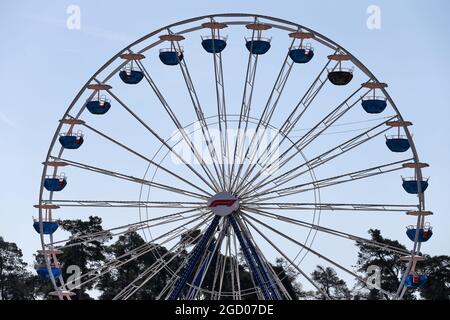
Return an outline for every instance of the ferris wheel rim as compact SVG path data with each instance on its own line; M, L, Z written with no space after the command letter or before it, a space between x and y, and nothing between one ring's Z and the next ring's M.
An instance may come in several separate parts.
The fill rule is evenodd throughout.
M311 247L318 232L317 229L310 228L303 245L307 246L309 240L309 247ZM293 260L298 267L310 252L306 251L297 263L296 261L305 249L303 246L297 253ZM314 207L313 213L312 222L320 223L321 211L320 207ZM320 203L320 188L318 188L313 190L314 194L314 204ZM314 183L317 179L314 173L314 169L307 164L311 178ZM278 129L269 123L263 122L262 124L265 128L269 128L273 130ZM294 145L294 141L289 137L283 133L281 133L291 145ZM159 164L161 164L170 153L170 151L166 149L164 157L160 160ZM247 120L250 122L258 122L259 119L249 116ZM242 291L248 291L248 295L256 292L256 288L251 289L249 288ZM205 118L207 120L211 119L212 120L218 118L218 115L212 115ZM186 125L185 128L198 124L198 120ZM158 167L155 167L151 182L154 178L159 169ZM307 159L302 150L300 153L306 164L307 163ZM213 291L205 289L199 289L200 292L212 293ZM148 189L146 201L149 201L149 195L151 191L151 185ZM221 291L224 296L233 295L231 292ZM155 153L152 161L162 149L162 145ZM228 114L227 117L239 117L239 114ZM145 177L149 169L153 165L149 163L144 176ZM149 219L148 212L149 207L145 207L146 213L146 219ZM141 199L141 193L144 185L141 185L141 188L139 202ZM186 286L192 286L192 284L187 281ZM139 212L140 219L142 219L140 211L141 207L139 207ZM174 144L175 145L183 141L181 139ZM168 267L170 273L174 272ZM230 120L230 122L237 121L235 118L234 120ZM150 230L149 231L150 237L152 237ZM211 124L217 123L218 119L216 122L212 122ZM285 278L280 278L281 282ZM146 239L145 232L143 237ZM198 127L195 131L200 130ZM313 239L310 239L311 235Z
M141 43L164 30L200 20L216 18L247 17L266 19L277 23L286 24L296 28L310 32L327 43L331 43L342 52L348 54L351 58L352 63L372 79L375 83L380 83L370 70L348 51L334 41L311 29L299 24L285 20L263 15L243 13L223 13L217 14L206 15L179 21L156 30L144 36L127 46L108 61L96 72L82 88L66 110L62 119L66 118L73 107L87 88L88 84L95 80L98 75L116 60L122 54L129 50L134 46ZM60 122L54 135L48 151L42 174L39 198L39 204L43 204L43 183L48 168L47 165L51 157L51 153L62 127L62 122ZM414 144L414 141L408 127L404 124L403 129L411 146L411 151L413 155L413 160L416 164L420 163L417 151ZM397 294L400 299L405 292L404 287L405 278L408 273L415 268L415 261L411 259L403 276ZM384 87L380 89L385 96L396 113L400 121L404 120L395 103ZM425 210L425 204L424 193L419 193L419 211ZM420 250L421 244L416 237L411 255L417 254ZM42 227L42 223L40 223L40 237L42 249L46 250ZM422 180L422 171L420 166L415 169L418 180ZM39 221L42 222L43 213L41 208L39 208ZM418 216L416 229L420 228L421 216ZM50 271L50 277L53 284L56 287L55 279ZM48 270L51 271L50 264L46 259ZM110 74L109 78L118 72L116 70ZM60 157L64 148L60 148L59 157ZM49 199L52 200L53 192L51 192ZM279 26L274 25L275 28L284 29ZM78 118L82 111L75 117ZM63 297L58 293L60 299Z

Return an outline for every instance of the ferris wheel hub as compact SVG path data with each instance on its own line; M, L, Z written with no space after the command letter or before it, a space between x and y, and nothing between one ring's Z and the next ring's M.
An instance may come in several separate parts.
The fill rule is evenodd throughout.
M207 205L212 210L214 214L223 217L229 215L239 209L240 203L239 198L229 192L219 192L209 199Z

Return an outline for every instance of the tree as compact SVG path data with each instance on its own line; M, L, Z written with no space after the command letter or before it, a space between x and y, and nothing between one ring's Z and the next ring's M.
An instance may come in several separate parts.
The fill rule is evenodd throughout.
M22 252L15 243L7 242L0 236L0 300L33 300L37 298L37 293L34 289L37 285L38 281L37 277L31 273L26 269L27 265L23 260L23 256Z
M239 278L239 284L241 292L241 300L253 300L257 299L257 295L253 292L254 286L252 278L247 265L235 257L226 256L222 254L216 254L211 262L204 279L202 287L208 290L223 293L220 297L221 300L232 300L233 298L231 295L227 296L223 294L226 292L232 292L234 287L235 292L237 289L237 276L234 277L234 286L232 283L231 273L236 273L236 269L238 270ZM221 282L221 276L215 274L216 269L221 273L229 275ZM203 299L211 299L216 297L206 295Z
M62 229L69 232L71 235L70 240L66 243L62 253L58 258L62 268L62 274L66 276L68 267L74 265L80 268L81 274L85 274L89 272L94 271L105 261L105 244L111 237L107 231L105 233L101 225L102 221L101 217L91 216L87 221L77 220L62 220L61 225ZM85 291L92 289L95 284L90 283L72 291L77 294L72 299L82 300L91 298ZM92 236L94 234L97 236Z
M297 276L297 272L282 258L276 259L276 264L272 267L274 271L278 276L282 284L292 299L293 300L297 300L301 298L304 298L308 295L302 289L301 284L296 281Z
M400 260L400 254L388 250L361 242L357 242L357 247L359 248L357 264L358 272L367 275L368 266L376 266L380 268L381 272L381 288L389 292L396 292L397 288L399 287L401 278L406 268L406 264ZM398 248L406 251L406 247L395 240L392 240L382 237L380 230L375 229L371 229L367 232L371 235L371 239L376 242ZM358 297L370 300L391 299L388 295L382 293L376 288L368 290L365 287L357 293ZM408 290L404 296L404 299L414 299L413 294Z
M352 298L351 293L346 284L344 280L340 279L334 269L330 267L325 267L318 265L311 275L313 280L317 283L330 298L338 300L342 300L344 299L348 300ZM315 293L319 299L326 299L326 297L320 292Z
M202 287L208 290L218 292L221 285L220 292L233 292L233 287L231 274L236 272L234 268L237 268L239 276L239 284L241 292L245 292L241 296L241 300L254 300L258 299L258 295L254 292L255 284L249 268L242 252L240 252L238 258L226 256L221 254L214 258L206 274L205 279L202 284ZM278 277L291 298L295 300L305 296L300 284L296 282L297 273L290 267L289 267L284 259L278 258L274 266L272 263L270 266ZM223 266L223 268L217 270L223 270L223 274L227 274L226 280L222 282L215 275L216 266ZM228 296L223 295L219 298L223 300L233 299L232 295ZM235 282L234 287L234 291L236 291L237 284ZM211 299L211 296L206 296L205 299ZM237 277L234 277L235 281L237 281Z
M450 256L440 255L442 256L433 256L433 257L426 255L424 261L418 263L417 271L428 276L428 280L424 286L420 290L420 294L422 298L429 300L450 300Z
M118 293L142 274L148 270L150 271L142 280L152 275L149 281L145 282L141 288L136 293L131 296L131 299L140 300L147 300L156 299L161 291L163 290L171 276L167 267L175 271L181 262L180 257L176 257L169 263L168 261L175 256L173 253L168 253L167 249L163 247L145 242L139 234L135 232L129 232L120 236L116 242L106 249L109 259L114 259L120 261L126 261L130 256L121 257L127 253L147 245L149 250L141 255L136 255L135 259L128 262L121 267L116 268L102 276L96 288L102 291L100 299L105 300L109 300L115 297ZM168 265L163 267L162 261Z

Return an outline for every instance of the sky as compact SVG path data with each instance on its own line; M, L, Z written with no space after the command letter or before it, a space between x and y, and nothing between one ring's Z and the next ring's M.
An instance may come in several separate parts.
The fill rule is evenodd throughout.
M434 226L435 234L430 242L425 245L423 251L432 255L449 254L450 233L446 232L450 225L447 200L449 192L450 170L450 148L447 140L450 135L449 85L450 21L448 17L450 3L444 0L422 1L353 0L341 1L249 1L220 0L212 1L138 1L130 0L125 3L108 1L2 1L0 5L0 37L2 41L0 53L0 120L1 180L4 184L0 189L0 235L8 241L16 242L23 251L26 261L31 262L33 253L39 248L38 236L32 228L32 216L38 214L33 207L38 199L42 166L55 129L66 108L83 85L98 68L126 45L161 26L192 17L215 13L238 12L262 14L296 22L315 30L342 45L365 64L380 80L389 83L389 91L405 119L412 121L414 138L421 160L431 165L425 172L425 176L430 176L430 186L426 193L427 208L436 214L429 219ZM351 228L360 228L360 235L364 235L368 226L381 228L385 227L388 235L405 243L403 218L395 221L395 228L389 224L375 222L367 218L344 218L343 223ZM367 28L368 8L371 4L379 7L381 16L380 28L375 30ZM80 29L71 29L66 26L73 5L81 10ZM118 116L109 122L114 131L120 131L122 119ZM370 191L375 198L382 198L384 186L376 186ZM276 68L268 69L260 74L273 77ZM133 164L124 160L120 163L123 169ZM92 149L91 158L103 151ZM357 168L359 163L350 162L346 165ZM171 78L161 79L167 86ZM233 56L227 67L234 66ZM369 151L368 158L379 151ZM198 72L198 79L203 79L203 74ZM107 157L115 158L112 151ZM165 126L164 122L155 125Z

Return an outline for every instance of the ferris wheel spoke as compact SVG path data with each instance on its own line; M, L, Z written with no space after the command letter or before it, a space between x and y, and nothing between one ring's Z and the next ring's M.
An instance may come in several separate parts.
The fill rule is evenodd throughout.
M258 234L262 237L287 261L288 261L290 265L294 268L311 284L328 299L331 299L328 294L324 291L322 287L319 285L312 279L302 270L299 268L298 264L297 264L288 257L284 252L284 251L279 248L261 231L252 223L247 219L245 213L242 217Z
M213 54L212 52L213 59L215 82L216 95L217 109L219 133L221 151L223 179L223 185L225 189L227 182L226 177L231 175L230 161L228 153L229 144L228 143L228 123L226 106L225 91L222 56L220 52L216 52L213 40ZM211 36L214 40L216 36L220 37L220 29L211 28ZM227 172L225 169L225 165L227 162ZM211 23L214 23L214 19L211 18Z
M150 86L152 90L155 94L160 102L162 106L176 127L178 131L194 156L201 165L204 171L210 179L216 189L220 187L219 186L213 176L207 165L205 160L202 155L198 150L181 123L175 113L167 102L156 84L145 67L143 63L138 61L137 64L139 68L143 73L145 79Z
M173 273L171 278L167 281L165 286L161 291L157 297L156 300L161 300L164 296L168 295L169 292L172 291L175 285L178 278L178 274L182 271L185 264L181 264L175 272Z
M300 210L313 211L317 210L324 211L352 211L375 212L401 212L403 213L411 211L418 211L418 205L416 204L405 205L397 204L378 204L356 203L349 203L345 204L341 203L284 203L286 202L278 203L269 203L257 202L255 203L243 203L241 207L256 209L279 210Z
M193 250L192 254L189 258L187 263L180 276L177 280L174 287L170 293L167 297L168 300L177 300L182 290L186 284L187 279L191 274L200 256L205 250L207 244L211 238L213 236L220 221L221 216L215 216L210 224L205 231L202 237Z
M146 254L153 253L159 249L158 245L154 245L144 244L137 249L139 250L133 250L129 255L128 253L120 257L125 258L131 256L125 260L116 259L109 263L102 266L101 269L94 273L91 272L82 276L90 276L92 277L85 280L80 278L75 280L78 281L83 280L75 289L79 288L92 282L104 275L118 269L118 268L123 267L130 262ZM166 244L165 243L175 239L179 235L176 235L159 244L160 245ZM179 246L178 242L175 246Z
M296 240L280 231L257 219L249 215L244 213L243 216L248 218L247 220L250 225L255 226L249 220L249 219L260 225L261 225L282 237L299 246L318 257L319 258L324 260L352 276L360 282L365 285L367 285L367 280L361 277L349 269L345 267L331 259L323 255L309 247ZM388 296L392 296L392 293L388 292L384 290L380 287L373 286L381 292ZM262 236L264 234L260 233Z
M168 191L172 193L176 193L191 197L202 199L207 199L207 197L201 194L195 193L190 191L151 181L112 171L89 165L77 162L62 158L52 157L55 160L61 161L70 166L93 172L101 174L136 183L146 185L162 190Z
M81 275L72 281L79 284L71 290L76 289L96 280L105 274L112 272L113 270L123 266L143 255L156 250L161 246L177 238L186 227L194 222L199 222L197 217L159 236L152 241L139 246L113 259L89 272ZM211 215L209 215L192 228L195 229L210 220ZM167 238L159 243L155 241ZM183 241L180 238L179 242Z
M107 90L108 94L112 97L128 112L140 123L158 140L189 169L205 183L213 190L217 190L215 186L211 185L211 183L215 183L210 175L207 167L204 163L200 162L200 165L204 171L211 180L209 181L207 180L190 165L179 153L175 151L172 147L138 116L123 102L115 95L110 91L112 90Z
M112 300L127 300L133 296L136 293L146 284L151 280L159 273L170 263L177 257L174 255L167 261L163 260L163 257L167 256L170 251L169 251L156 261L152 266L148 268L137 276L133 281L126 286L115 296L114 296ZM176 249L175 247L170 249Z
M186 258L183 263L179 265L177 272L174 273L163 290L161 292L157 298L160 299L164 296L169 297L169 292L172 293L176 289L176 285L180 283L182 280L180 275L182 271L184 271L188 268L190 263L195 258L194 254L199 251L192 250ZM204 263L204 258L208 253L208 251L204 251L203 255L198 264L201 265ZM204 232L197 236L203 238L207 230L205 228ZM213 236L208 242L207 248L209 247L214 238ZM190 286L191 290L193 289L193 284L191 285L186 283L186 285ZM215 260L220 260L220 256Z
M272 183L276 186L272 188L278 187L287 183L311 170L339 157L340 156L369 141L391 129L387 127L382 129L386 122L384 121L375 126L335 147L334 147L288 171L275 177L268 176L252 186L251 190L243 194L243 196L254 193L265 186ZM396 118L398 116L388 117L388 121ZM307 166L307 169L298 172L298 170Z
M222 258L219 264L220 265L219 278L219 288L217 293L218 297L218 300L220 300L223 295L223 290L224 278L226 269L227 261L226 257L222 256Z
M199 264L199 266L196 271L193 278L193 282L189 291L186 298L190 300L196 298L198 294L201 290L202 285L206 275L210 267L214 262L220 254L220 249L226 234L228 233L229 226L228 219L223 219L222 227L218 235L217 239L214 244L214 238L212 238L208 249L205 253L204 257ZM211 248L212 244L214 246Z
M243 176L241 185L237 192L242 190L245 186L241 186L250 176L257 164L271 158L274 144L277 138L281 137L280 145L283 143L295 126L304 115L328 80L327 75L327 69L332 60L328 60L328 61L302 97L296 106L285 121L281 127L267 145L267 146L259 156L257 162L252 164ZM334 70L338 65L337 63L332 69ZM259 146L256 150L259 150Z
M231 285L232 299L232 300L236 300L236 292L237 292L235 280L234 265L232 260L231 245L230 233L230 229L228 229L226 234L226 238L224 248L224 256L228 258L227 259L229 267L229 281Z
M52 200L42 200L43 203L48 204L52 204L56 205L60 207L92 207L115 208L186 208L201 209L206 208L206 202L194 202L172 201L174 202L166 201L142 201L120 200L81 200L69 199L71 200L63 199L54 199Z
M220 298L219 293L215 291L217 280L219 277L219 267L221 264L221 260L223 257L219 254L213 263L214 267L213 276L214 274L211 289L211 300L219 300Z
M221 298L222 293L223 275L222 271L224 270L224 266L226 258L226 257L219 254L215 260L214 265L214 275L211 290L211 300L220 300ZM230 223L227 221L227 225L228 224ZM227 218L223 219L228 220ZM228 229L229 231L229 226Z
M209 265L210 260L213 256L213 251L217 244L216 240L214 236L212 236L207 243L204 251L198 260L197 265L194 269L191 274L192 278L192 284L185 283L189 288L188 292L182 296L182 299L187 300L194 300L200 291L198 283L200 282L207 271L207 269L205 270ZM219 224L216 230L219 228L220 224ZM220 231L219 236L220 238Z
M296 194L320 188L329 187L335 185L354 181L392 172L404 169L402 164L414 159L411 158L400 161L398 161L369 168L344 174L315 181L285 188L262 192L252 196L253 198L257 198L258 201L264 201L275 198ZM269 195L274 193L274 196L263 198L259 198L262 196Z
M238 256L239 252L237 249L236 238L233 232L233 229L229 227L226 235L225 254L224 254L226 258L229 262L229 268L230 278L232 293L232 300L242 300L241 292L239 270L239 262ZM220 299L220 295L217 295L216 299ZM216 280L216 274L214 278L214 284ZM215 289L215 283L212 288ZM216 265L216 271L218 268Z
M66 239L50 242L52 243L44 244L49 247L54 247L55 245L64 244L57 247L61 250L71 247L88 244L97 241L101 241L108 240L112 237L128 233L173 223L185 220L203 216L206 212L200 209L191 209L165 215L155 218L144 220L134 223L126 224L97 232L73 237L73 236ZM183 216L184 214L197 212L199 212L188 216ZM70 241L70 244L66 244ZM150 222L154 223L149 224Z
M255 29L252 32L252 43L249 51L246 74L241 105L237 131L234 146L233 156L233 160L231 166L231 173L229 179L228 191L231 191L232 186L233 182L235 166L239 154L239 161L242 162L243 141L241 141L241 132L243 123L244 121L244 131L243 135L245 139L247 130L251 107L253 92L256 76L257 65L258 59L258 55L252 53L253 39L255 39L256 33ZM257 20L255 17L255 23Z
M163 166L157 163L145 156L132 149L103 133L90 126L83 121L82 125L87 128L99 135L119 146L133 154L146 161L150 164L175 177L181 181L200 191L208 196L212 196L212 195L196 185L191 182Z
M212 296L215 296L216 300L220 300L223 295L223 288L226 269L227 263L229 260L231 264L231 256L227 256L225 250L225 255L219 255L216 261L215 270L212 288ZM226 229L222 229L223 232L222 237L227 236L227 242L229 239L229 234L231 230L230 225L230 221L227 217L224 220L224 226L226 226ZM218 291L215 290L217 281L218 283ZM231 287L234 287L233 283ZM232 270L229 271L232 273ZM222 240L223 242L223 237Z
M263 267L264 271L267 275L268 280L268 284L273 288L277 288L277 290L274 290L275 295L275 299L279 299L280 300L286 298L289 300L293 300L289 294L284 286L280 280L280 279L273 269L270 263L269 263L259 247L258 244L253 237L246 220L239 218L242 227L245 231L249 239L253 244L255 250L255 254L261 262L261 264Z
M238 246L239 240L237 234L231 227L230 232L232 236L234 255L235 266L234 270L235 276L238 282L237 284L238 290L236 294L237 299L242 299L243 294L244 296L244 291L251 291L251 289L246 289L242 290L240 284L240 269L239 256L243 251L238 250ZM255 279L254 273L250 272L253 270L249 269L250 277L253 285L254 293L257 295L258 299L264 299L262 292L259 288L259 286ZM246 262L246 259L244 255L244 259ZM248 267L248 262L247 265Z
M358 92L364 87L361 86L342 103L325 117L303 136L296 141L276 159L270 159L273 155L274 149L269 157L261 161L261 168L258 173L254 175L254 178L247 184L251 183L261 176L263 172L270 172L275 169L279 170L283 167L299 154L318 137L334 124L339 119L363 99L371 90L367 90L361 97L357 97L356 96ZM296 150L291 155L287 156L291 150ZM356 97L354 102L351 100Z
M142 262L137 271L113 292L114 299L138 299L149 295L161 299L248 299L292 299L284 280L294 281L297 277L329 300L328 288L318 283L301 263L306 255L349 275L356 282L369 286L365 274L354 269L340 252L313 250L314 237L318 234L347 245L362 244L391 252L407 262L398 286L390 292L377 288L386 298L401 299L410 287L406 281L418 272L416 264L421 248L419 233L431 213L426 211L422 170L429 165L420 161L409 127L410 122L404 120L386 89L387 83L380 83L367 67L339 44L313 30L290 21L254 14L229 13L191 18L162 27L129 44L98 69L70 103L52 138L42 174L39 198L39 228L33 225L40 235L43 259L55 291L49 294L70 300L76 289L96 288L105 276L114 280L134 262ZM410 251L356 236L363 232L320 226L315 213L368 214L368 219L378 219L372 215L403 213L416 217L416 238ZM413 152L409 159L390 163L367 163L354 167L346 160L348 168L333 165L355 155L388 130L384 122L373 127L344 131L341 139L324 139L336 133L330 128L340 126L361 101L366 114L382 113L388 105L395 116L388 112L387 126L397 129L398 145L388 145L392 151L408 148ZM396 175L401 168L415 171L411 183L417 182L418 204L360 203L346 203L339 191L336 198L322 204L320 189L335 186L332 190L351 191L356 185L376 184ZM149 232L150 240L126 252L110 252L103 261L77 277L53 276L54 267L64 270L57 257L71 247L102 246L137 232ZM111 107L107 94L132 122L148 132L155 155L147 155L139 143L134 146L122 138L81 120L82 114L105 114ZM195 113L193 123L185 124L185 114L166 101L167 96L150 67L154 59L144 61L145 55L151 56L165 40L172 47L159 50L159 59L165 65L179 65L180 86L186 86ZM78 149L84 143L83 134L72 132L77 126L87 128L94 139L122 152L136 163L145 163L148 172L154 169L153 177L133 175L137 168L120 169L110 161L103 163L100 158L93 162L68 156L63 156L68 149ZM52 178L66 178L59 170L67 165L73 174L80 173L85 191L104 180L106 189L141 187L139 200L116 198L107 192L105 197L86 199L76 195L55 199L59 194L51 190ZM188 65L180 46L182 39L212 54L214 71L215 91L212 114L208 116L209 107L200 101L193 68L213 66L208 64ZM65 226L51 211L60 207L76 214L83 207L99 211L109 227L85 234L57 237L47 231L49 227ZM249 50L246 70L231 64L236 73L246 71L237 113L232 115L225 91L222 51L232 54L232 48L245 59L245 47ZM327 51L328 59L315 59L302 70L316 70L304 85L306 92L299 92L282 115L278 113L292 77L294 63L309 63L314 53L311 47L302 45L305 39L311 39ZM151 98L156 98L157 108L168 127L154 126L152 117L140 117L138 112L156 109L136 109L121 93L125 86L132 95L139 82L148 82L141 88ZM258 59L281 58L274 80L269 85L261 110L257 110L254 93ZM271 54L276 49L269 38L262 38L262 33L272 28L290 44L288 55ZM247 32L245 46L235 47L220 35L225 27ZM338 86L332 93L345 94L335 104L312 110L331 84ZM144 217L132 219L123 212L118 226L106 219L114 208L129 211L144 210ZM236 211L222 218L216 208L237 198ZM206 31L211 37L201 38L201 45L192 37ZM293 228L308 235L303 241L291 232ZM314 118L310 129L302 125L309 116ZM278 255L287 263L272 264L272 259ZM177 167L168 161L171 155L183 165ZM357 88L355 82L367 76L369 80ZM146 201L139 201L147 187L149 194ZM165 131L173 129L175 134L166 139ZM230 128L237 129L236 137L228 134ZM312 221L299 216L315 215ZM162 282L155 292L151 285ZM185 49L185 53L194 54L193 48ZM357 122L382 121L372 117L368 120ZM316 169L326 171L317 177ZM150 190L160 195L150 197ZM280 116L278 125L271 124ZM322 110L324 114L313 114Z
M264 263L264 259L260 257L257 249L249 233L238 216L231 215L229 216L230 222L238 239L241 248L244 254L245 259L252 273L257 286L262 292L264 299L269 300L276 300L281 299L279 288L274 282L273 275L268 271L267 267Z
M285 121L281 127L279 131L282 136L282 140L287 138L308 109L312 104L315 99L324 87L328 80L327 73L328 75L328 68L332 60L328 60L328 61L319 73L293 110ZM330 70L335 70L338 66L337 62Z
M295 142L293 146L290 147L290 149L294 149L294 148L298 151L285 160L281 163L281 167L282 166L287 163L296 155L302 150L333 125L337 121L362 100L371 90L367 90L362 96L356 98L356 100L352 100L363 87L360 87L340 105L324 118L313 128L307 133ZM290 150L286 150L282 155L280 160L286 156Z
M179 274L185 269L188 263L194 252L194 250L192 250L188 255L184 261L179 265L177 270L173 273L171 278L167 282L166 286L161 291L157 298L158 300L165 296L169 296L169 292L173 291L177 282L180 278ZM200 233L197 237L203 237L204 233Z
M235 188L236 184L239 185L240 175L244 165L244 160L248 158L250 159L249 164L252 164L260 144L262 137L266 131L280 99L294 64L294 63L289 56L289 52L292 48L295 42L294 38L291 43L276 80L267 101L251 139L242 159L239 164L237 172L232 185L231 189ZM255 150L251 150L256 139L257 139ZM258 135L263 123L262 134ZM249 154L252 154L251 158L249 158ZM245 172L244 176L246 176Z
M230 227L227 231L226 238L226 242L224 251L224 255L228 258L229 264L230 281L231 285L232 297L233 300L237 300L236 297L239 296L239 291L236 286L235 271L234 263L231 248L231 240L230 231L231 233Z
M112 300L118 300L120 299L127 300L138 291L155 276L164 269L174 260L178 257L174 252L182 250L185 245L191 245L200 238L200 234L195 237L187 241L187 243L178 242L164 254L157 259L154 263L141 273L130 283L117 294ZM168 255L170 259L166 262L165 258Z
M402 255L408 255L411 253L409 251L400 249L400 248L392 246L372 240L367 239L348 233L344 232L334 229L325 227L297 219L284 216L272 213L264 210L251 208L243 208L243 211L255 214L280 221L299 226L309 229L315 230L335 236L350 240L359 243L363 243L372 246L380 248L387 251Z
M184 59L179 59L178 63L181 71L195 112L198 120L200 124L203 137L209 151L212 163L220 185L221 185L221 190L224 190L224 186L225 172L223 171L224 167L219 165L219 170L217 167L221 162L218 157L210 131L207 123L205 119L204 113L202 108L193 82L188 69L186 61L186 57L182 58ZM178 41L176 45L181 52L181 48Z

